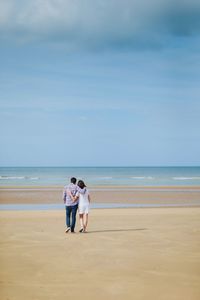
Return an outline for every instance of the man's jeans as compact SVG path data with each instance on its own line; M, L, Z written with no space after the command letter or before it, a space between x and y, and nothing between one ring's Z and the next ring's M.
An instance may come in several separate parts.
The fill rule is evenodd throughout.
M74 230L76 222L76 215L78 207L78 203L77 205L71 206L66 206L66 226L71 228L71 232L74 232Z

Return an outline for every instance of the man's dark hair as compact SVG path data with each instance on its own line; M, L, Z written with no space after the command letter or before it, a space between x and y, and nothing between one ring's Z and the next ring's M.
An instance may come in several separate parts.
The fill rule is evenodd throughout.
M76 184L77 179L74 177L71 178L71 183Z

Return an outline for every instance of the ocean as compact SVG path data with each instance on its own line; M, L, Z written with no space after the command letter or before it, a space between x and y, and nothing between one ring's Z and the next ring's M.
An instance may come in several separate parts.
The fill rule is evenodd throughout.
M88 187L97 186L132 186L130 187L143 186L200 186L200 167L0 167L0 187L5 187L14 186L19 187L30 186L32 187L37 186L63 186L67 184L71 177L76 177L85 181L85 182Z

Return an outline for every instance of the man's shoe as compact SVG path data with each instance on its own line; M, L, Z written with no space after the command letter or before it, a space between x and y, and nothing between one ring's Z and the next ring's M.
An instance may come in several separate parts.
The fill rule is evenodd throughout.
M71 229L72 228L68 227L67 228L65 231L65 233L68 233Z

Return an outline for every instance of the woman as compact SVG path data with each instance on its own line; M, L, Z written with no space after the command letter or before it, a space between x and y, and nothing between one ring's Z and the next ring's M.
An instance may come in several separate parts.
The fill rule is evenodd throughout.
M88 223L88 217L90 202L91 201L90 196L85 184L82 180L79 180L77 185L80 189L80 193L79 191L76 196L79 198L79 203L78 207L80 223L81 229L78 231L81 232L86 232L86 230ZM83 193L82 190L85 190Z

